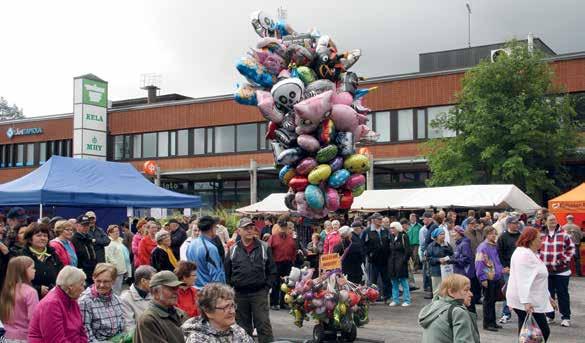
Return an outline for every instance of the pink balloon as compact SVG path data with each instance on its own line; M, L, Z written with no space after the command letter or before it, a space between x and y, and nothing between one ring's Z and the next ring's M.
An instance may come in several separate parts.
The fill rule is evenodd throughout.
M330 118L334 121L335 127L338 131L354 132L358 126L367 122L367 117L361 114L357 113L354 109L349 106L340 104L337 104L332 106Z
M297 134L303 134L310 133L316 130L318 126L325 117L327 113L331 110L331 98L334 91L328 91L304 100L294 105L296 130Z
M339 196L336 189L328 187L325 192L325 194L326 208L330 211L335 211L339 208L340 202Z
M331 100L332 104L341 104L349 106L352 105L353 101L353 96L348 92L341 92L333 95Z
M258 107L261 113L266 119L275 123L280 124L283 120L283 115L275 109L274 105L274 101L272 96L270 92L264 91L256 91L256 95L258 103Z
M306 134L302 134L297 137L297 144L303 149L308 152L313 153L319 150L320 148L320 144L318 140L314 137L310 135Z
M300 161L295 170L299 175L308 175L312 170L318 166L318 162L314 158L310 157L306 157Z
M357 187L365 184L366 180L365 181L365 176L362 174L352 174L348 179L345 184L345 187L350 190L352 190Z

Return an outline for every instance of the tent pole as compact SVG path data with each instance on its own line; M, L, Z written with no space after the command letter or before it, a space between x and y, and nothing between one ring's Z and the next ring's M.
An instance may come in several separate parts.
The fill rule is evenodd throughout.
M43 207L42 203L40 204L39 205L39 221L43 216Z

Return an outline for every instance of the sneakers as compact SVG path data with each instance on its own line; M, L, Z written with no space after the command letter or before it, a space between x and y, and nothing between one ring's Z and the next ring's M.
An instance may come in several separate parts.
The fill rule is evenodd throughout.
M389 305L390 307L394 307L398 305L396 302L392 301Z
M555 321L555 319L553 318L547 317L547 323L549 324L553 324Z
M504 324L508 323L509 320L510 322L511 316L505 315L503 315L500 319L498 323L500 324Z
M411 306L410 305L410 303L404 302L406 303L404 303L400 306L405 307Z
M280 306L276 305L272 306L271 307L272 310L276 310L276 311L280 309Z
M570 327L570 320L566 319L564 319L562 320L560 325L563 327Z

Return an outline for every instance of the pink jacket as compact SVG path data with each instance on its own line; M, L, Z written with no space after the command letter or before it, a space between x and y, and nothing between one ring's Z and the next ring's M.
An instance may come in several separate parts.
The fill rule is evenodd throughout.
M4 323L3 322L6 332L5 337L8 339L25 341L27 337L29 323L39 301L37 292L34 288L27 284L21 284L15 289L16 294L15 305L9 321Z
M70 258L65 247L63 246L63 242L62 244L57 237L49 242L49 244L55 251L59 259L63 264L65 266L70 265ZM72 249L76 252L73 244L71 244Z
M140 233L141 232L138 232L134 235L131 246L132 252L132 253L134 256L134 265L138 268L136 256L138 255L140 241L141 241L143 237Z
M340 236L338 231L331 231L326 237L324 242L323 249L323 253L326 254L332 253L336 245L340 243L341 241L341 236Z
M39 302L33 315L29 326L28 343L84 343L88 342L88 337L84 327L79 306L76 300L70 298L59 286L55 287Z

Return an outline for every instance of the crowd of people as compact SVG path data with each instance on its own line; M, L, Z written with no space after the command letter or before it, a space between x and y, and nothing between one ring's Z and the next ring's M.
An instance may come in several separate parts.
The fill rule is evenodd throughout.
M269 310L289 309L280 285L293 266L319 268L320 255L335 253L340 256L342 273L353 283L380 286L380 302L392 307L412 305L411 291L418 290L413 274L422 273L422 287L429 302L418 315L424 342L452 342L454 336L465 341L480 342L475 305L482 304L484 330L497 331L516 313L519 331L527 315L532 314L547 340L557 309L561 315L561 327L569 327L571 317L569 289L570 265L574 258L579 273L578 247L583 238L582 229L567 216L568 224L562 227L543 209L532 219L513 213L468 212L464 217L453 211L424 212L420 218L415 212L403 219L376 213L352 217L340 216L321 222L306 223L300 216L242 217L231 235L221 219L208 216L172 219L164 224L152 218L144 218L103 229L97 226L96 213L89 211L75 218L46 218L30 223L23 208L12 208L4 218L0 216L0 320L4 338L10 342L130 342L253 342L253 335L261 342L274 341ZM504 300L503 312L498 320L495 303Z

